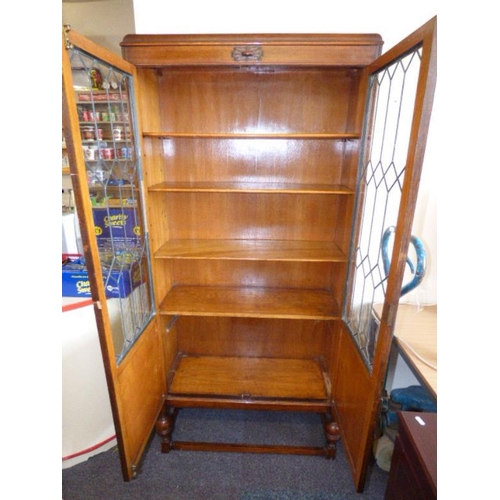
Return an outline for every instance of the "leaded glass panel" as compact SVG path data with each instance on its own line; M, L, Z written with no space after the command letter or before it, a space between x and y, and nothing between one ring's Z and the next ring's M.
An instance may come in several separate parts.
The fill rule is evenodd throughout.
M74 90L93 215L95 232L102 269L117 361L121 361L147 325L153 314L150 262L142 194L140 189L142 175L136 127L132 76L76 48L71 48L70 55Z
M351 244L349 273L347 290L351 291L344 304L344 319L368 368L372 367L380 322L376 313L377 305L383 303L386 291L387 277L383 262L382 245L384 234L388 234L396 225L404 180L413 111L420 68L421 48L417 48L371 76L369 83L367 110L363 134L364 151L362 151L358 175L357 219L361 222Z

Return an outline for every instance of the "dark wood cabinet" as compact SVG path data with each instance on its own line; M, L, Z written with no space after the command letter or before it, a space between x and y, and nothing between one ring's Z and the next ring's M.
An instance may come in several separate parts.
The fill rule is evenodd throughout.
M394 448L386 493L385 500L429 500L437 498L437 413L408 412L398 412L399 428Z

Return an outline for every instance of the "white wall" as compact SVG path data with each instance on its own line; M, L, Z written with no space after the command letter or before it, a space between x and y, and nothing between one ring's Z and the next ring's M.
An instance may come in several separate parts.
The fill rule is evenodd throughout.
M125 34L134 33L135 31L134 25L133 0L92 0L88 1L80 0L63 0L62 5L62 25L70 24L72 30L79 32L99 45L117 54L121 55L121 49L119 45Z
M279 33L340 33L344 32L377 33L382 34L389 47L437 14L437 0L424 0L412 3L395 0L353 0L349 2L335 2L331 0L309 0L305 2L293 2L261 0L240 3L227 0L177 2L157 0L133 0L136 33Z

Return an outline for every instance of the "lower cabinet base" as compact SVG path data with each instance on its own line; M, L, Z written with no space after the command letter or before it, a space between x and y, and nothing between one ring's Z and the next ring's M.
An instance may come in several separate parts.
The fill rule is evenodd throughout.
M340 437L340 431L338 426L327 413L319 414L322 421L325 437L325 442L324 446L305 446L231 443L191 441L176 441L173 437L176 420L181 408L171 406L166 402L156 424L156 432L161 438L161 452L168 453L172 450L199 451L222 452L255 453L262 454L283 454L324 456L329 459L335 458L336 454L336 444Z
M331 384L323 360L314 358L306 359L278 358L198 356L179 353L167 383L169 390L163 408L156 425L156 430L162 441L162 452L175 450L237 452L312 455L322 455L333 459L336 454L336 443L340 438L340 430L333 418L330 393ZM325 438L324 444L320 446L317 434L314 446L291 446L287 440L285 445L216 442L227 437L225 432L210 440L215 442L205 442L205 434L197 434L198 440L175 440L173 436L177 417L182 409L263 411L316 414L320 416ZM270 438L282 430L282 425L280 429L270 427L265 430ZM256 436L247 439L254 441L260 438ZM246 413L249 419L253 418L252 413ZM297 440L301 445L305 442Z

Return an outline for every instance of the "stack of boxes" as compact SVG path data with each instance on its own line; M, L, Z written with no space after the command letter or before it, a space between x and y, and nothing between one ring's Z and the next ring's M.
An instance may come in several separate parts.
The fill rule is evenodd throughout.
M141 228L134 208L104 208L94 208L94 222L103 271L106 294L107 298L125 298L146 279L143 275L144 270L138 261L138 255L141 248ZM68 297L90 297L91 293L87 269L83 257L76 255L64 255L63 259L62 276L62 295Z

